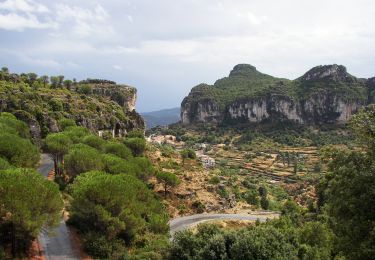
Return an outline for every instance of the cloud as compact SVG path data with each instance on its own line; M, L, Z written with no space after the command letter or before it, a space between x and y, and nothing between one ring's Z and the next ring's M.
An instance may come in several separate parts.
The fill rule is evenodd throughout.
M84 8L77 6L70 6L66 4L57 4L56 7L57 16L56 20L61 23L66 25L71 23L73 26L73 32L77 35L81 37L86 37L94 34L100 35L100 33L109 33L113 32L112 27L106 23L109 16L108 12L99 4L96 5L94 9Z
M22 31L26 29L41 29L56 28L58 25L54 22L50 20L44 21L38 20L40 19L36 16L31 14L25 16L14 13L10 13L6 14L0 14L0 29Z
M0 10L5 10L13 12L36 13L45 13L49 12L49 10L46 6L31 0L7 0L1 3L0 4Z
M0 29L19 31L23 31L26 29L43 29L56 28L57 24L48 17L39 17L39 15L43 15L50 12L49 8L44 5L34 1L30 0L6 0L0 4L0 10L2 11L0 14Z

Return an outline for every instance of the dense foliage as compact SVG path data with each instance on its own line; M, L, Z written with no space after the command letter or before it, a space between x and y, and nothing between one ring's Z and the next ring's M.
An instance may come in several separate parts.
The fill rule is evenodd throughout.
M363 110L352 119L351 123L352 127L360 140L364 142L363 150L337 150L333 149L326 152L331 159L329 163L330 172L320 186L320 204L323 205L332 222L332 228L337 237L336 245L339 252L350 259L371 259L375 254L375 198L374 194L375 188L375 137L373 133L375 122L375 106L369 106L367 109Z
M23 252L27 251L31 241L36 238L44 225L51 226L58 223L62 206L62 202L57 185L45 179L38 173L33 170L25 169L13 169L0 171L0 238L1 236L0 244L12 244L13 256L18 252Z
M52 226L56 224L62 207L62 200L59 193L58 186L54 183L47 180L34 170L29 168L36 166L39 160L39 152L36 146L29 140L29 130L26 124L16 119L14 116L7 113L0 113L0 126L1 130L0 137L0 253L3 247L11 247L12 257L20 256L28 250L32 240L36 238L43 226ZM27 168L16 168L18 167L29 167Z
M70 223L77 227L83 234L87 251L95 257L112 259L119 258L126 254L125 246L133 245L135 241L141 239L147 232L165 234L168 230L167 217L164 213L163 208L143 182L132 176L123 174L113 175L103 172L88 172L77 177L71 187L71 193L72 199Z

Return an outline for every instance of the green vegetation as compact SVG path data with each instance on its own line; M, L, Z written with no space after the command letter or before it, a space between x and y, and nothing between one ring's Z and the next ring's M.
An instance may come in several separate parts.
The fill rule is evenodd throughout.
M125 101L132 98L135 92L134 88L104 81L99 83L95 81L79 82L63 80L64 76L53 77L49 78L45 76L38 77L35 73L23 74L17 74L11 73L7 70L0 71L0 100L2 100L1 111L9 112L13 114L19 119L33 126L32 133L33 138L39 140L47 136L48 133L66 129L77 124L84 126L93 130L110 130L114 129L116 134L119 131L129 131L135 128L144 129L143 122L138 113L128 111ZM90 87L91 91L81 91Z
M45 179L38 173L33 170L20 169L9 169L4 171L0 171L0 203L1 207L0 212L0 244L5 245L9 243L12 245L12 253L14 257L20 252L26 252L29 248L31 241L36 238L44 225L51 226L57 224L60 216L60 211L62 208L62 202L57 185Z
M331 159L329 166L330 171L320 185L320 198L319 203L329 216L332 223L332 228L337 238L336 242L338 250L349 259L371 259L375 253L375 214L375 200L373 192L375 189L375 173L373 170L375 166L375 137L373 131L375 123L375 106L372 105L355 116L351 122L352 128L364 145L362 151L354 150L338 150L332 149L326 153Z
M172 173L166 172L159 172L156 174L156 178L157 178L159 182L163 183L164 189L164 194L166 197L168 187L173 187L177 186L180 182L180 181L176 175Z
M144 183L134 177L122 174L116 175L111 175L107 173L94 171L96 172L88 172L77 177L70 188L72 198L70 223L79 229L84 239L85 244L85 248L92 256L100 258L121 259L127 255L126 246L134 246L136 242L146 238L146 234L166 234L168 230L167 218L161 205L154 197L151 191L149 191Z
M248 104L253 104L255 109L259 106L265 106L267 120L263 117L262 121L271 121L275 119L284 120L288 111L283 111L283 106L287 104L290 113L292 108L296 109L306 123L332 123L338 118L339 113L335 112L339 102L354 102L359 105L368 103L368 90L365 80L357 78L347 73L346 68L338 65L319 66L312 69L303 76L293 81L277 78L258 72L255 67L245 64L239 64L234 67L229 76L218 80L213 85L201 84L193 88L189 94L182 103L182 108L189 122L197 123L201 121L198 114L202 109L209 114L205 121L218 122L224 125L238 124L249 122L249 112L255 115L255 111L248 107ZM230 114L242 111L240 116L234 117ZM307 107L314 106L313 111Z
M173 241L169 254L169 259L330 259L332 248L331 238L332 234L325 224L312 221L301 225L292 221L286 214L279 220L274 220L266 223L233 230L226 230L211 224L202 224L198 226L198 231L194 233L190 231L183 231L176 234Z
M58 219L62 208L62 202L57 185L47 180L34 170L29 168L35 167L39 160L39 152L36 146L28 139L29 135L29 130L26 124L16 119L14 116L7 113L0 113L0 126L1 130L0 139L0 258L6 258L5 254L2 250L10 247L13 258L22 257L28 250L32 240L36 238L43 226L53 226L58 223Z

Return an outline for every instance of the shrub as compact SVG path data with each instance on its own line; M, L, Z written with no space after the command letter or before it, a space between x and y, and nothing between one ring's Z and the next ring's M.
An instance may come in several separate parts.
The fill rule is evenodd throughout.
M132 152L128 147L123 144L114 142L109 142L105 144L103 148L105 153L109 153L117 156L121 158L126 159L128 160L132 158Z
M124 140L124 144L129 148L132 150L134 156L141 156L146 148L146 142L144 138L127 138Z
M102 161L102 157L100 153L95 149L89 146L82 144L78 144L73 147L65 157L65 167L69 176L73 179L79 174L93 170L102 170L104 166Z

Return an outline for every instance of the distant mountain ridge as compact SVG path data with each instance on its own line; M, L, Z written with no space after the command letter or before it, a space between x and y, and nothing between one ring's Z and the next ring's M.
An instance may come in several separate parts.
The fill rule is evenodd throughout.
M344 66L335 64L314 67L302 76L294 80L278 78L259 72L254 66L247 64L240 64L235 66L228 76L218 80L213 85L201 84L193 88L181 104L181 120L183 124L206 123L217 123L232 124L249 122L254 123L269 121L287 120L305 124L334 124L347 122L351 117L361 107L374 102L375 98L374 78L366 79L358 78L348 73Z
M147 129L157 126L163 126L171 124L180 121L180 109L181 108L177 107L175 108L165 109L156 111L140 113L143 118L144 118L146 125Z

